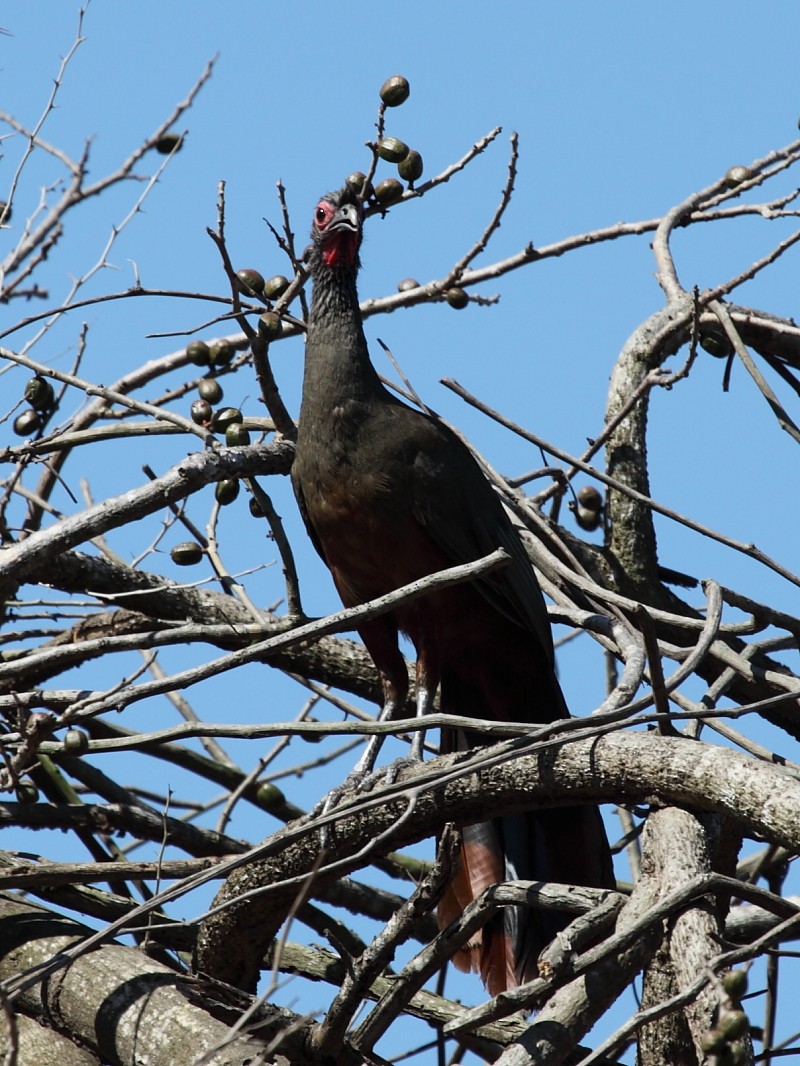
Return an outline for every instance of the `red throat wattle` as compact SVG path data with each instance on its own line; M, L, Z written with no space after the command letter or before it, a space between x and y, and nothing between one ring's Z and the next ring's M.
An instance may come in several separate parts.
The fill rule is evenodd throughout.
M333 268L341 264L352 266L356 257L358 245L358 234L351 232L342 231L330 235L322 247L322 258L326 266Z

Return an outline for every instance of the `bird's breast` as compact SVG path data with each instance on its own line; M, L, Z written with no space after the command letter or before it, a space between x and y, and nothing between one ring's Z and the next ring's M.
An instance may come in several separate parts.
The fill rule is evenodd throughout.
M378 519L377 512L384 511L385 481L379 472L363 473L353 470L346 462L327 464L316 471L316 475L310 481L305 479L303 487L309 516L321 541L364 538L369 537Z

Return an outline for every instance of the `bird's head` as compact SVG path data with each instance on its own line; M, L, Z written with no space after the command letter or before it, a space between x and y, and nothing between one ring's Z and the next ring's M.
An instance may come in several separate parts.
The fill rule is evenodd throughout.
M315 257L328 268L343 268L354 271L358 270L358 253L362 237L363 205L356 192L348 186L338 191L324 195L315 208L311 233Z

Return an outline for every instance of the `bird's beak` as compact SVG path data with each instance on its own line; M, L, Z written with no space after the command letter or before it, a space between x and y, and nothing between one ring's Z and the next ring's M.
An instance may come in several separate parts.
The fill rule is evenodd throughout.
M327 233L338 231L346 230L352 233L357 234L359 230L360 219L358 209L355 204L344 204L337 209L333 219L327 228Z

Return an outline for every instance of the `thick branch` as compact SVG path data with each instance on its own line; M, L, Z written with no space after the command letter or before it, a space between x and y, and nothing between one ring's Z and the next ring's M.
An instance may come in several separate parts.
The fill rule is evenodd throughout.
M135 489L104 501L31 536L21 543L0 551L0 593L27 579L30 574L62 553L94 537L158 511L168 504L182 499L206 485L227 477L233 478L272 473L288 473L293 453L293 446L288 441L269 445L259 445L198 453L189 456L161 477Z
M270 1043L277 1033L298 1021L295 1015L279 1008L267 1007L258 1037L230 1036L228 1025L212 1016L201 1004L215 998L195 983L151 959L137 949L108 944L66 965L54 979L31 989L18 998L19 1007L95 1053L102 1061L129 1066L144 1062L168 1062L173 1066L191 1066L213 1047L225 1044L225 1052L207 1059L208 1066L249 1066ZM0 976L4 981L52 957L87 936L91 930L36 905L3 895L0 900Z
M741 822L748 831L791 848L800 848L800 827L795 813L800 805L800 783L789 773L734 753L695 741L639 733L619 734L561 744L513 759L505 745L483 751L477 757L445 756L414 770L400 769L397 782L323 818L289 826L257 850L257 860L235 871L216 898L217 911L200 928L197 955L197 968L245 989L254 986L263 953L324 848L317 885L352 871L378 855L434 834L448 820L464 824L484 818L488 806L497 816L535 807L587 801L650 802L655 795L669 803L717 811ZM413 800L413 818L406 817L411 796Z
M707 897L677 916L667 927L663 956L658 958L645 977L642 1007L647 1008L688 988L718 953L723 929L712 900ZM650 813L643 842L643 862L645 870L668 892L697 877L711 873L711 851L703 824L690 812L672 807ZM644 1027L640 1036L640 1066L656 1066L664 1061L665 1056L671 1060L698 1063L701 1057L698 1051L700 1038L711 1026L718 998L712 985L708 985L682 1012L672 1013Z

